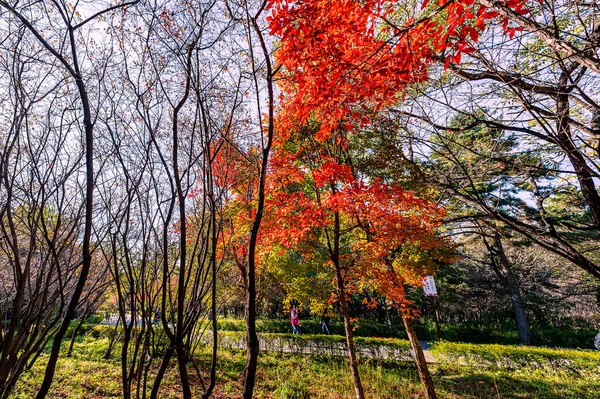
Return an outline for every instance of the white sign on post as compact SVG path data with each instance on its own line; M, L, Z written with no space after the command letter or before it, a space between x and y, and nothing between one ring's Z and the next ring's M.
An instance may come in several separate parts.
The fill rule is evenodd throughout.
M433 276L429 275L423 277L423 287L425 295L426 296L438 296L437 291L435 283Z

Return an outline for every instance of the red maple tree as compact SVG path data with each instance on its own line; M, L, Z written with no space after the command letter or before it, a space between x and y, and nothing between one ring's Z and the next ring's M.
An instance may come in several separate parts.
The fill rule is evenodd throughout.
M404 284L421 285L423 275L433 272L438 260L447 260L447 242L435 233L444 212L434 203L417 197L413 192L393 183L371 178L356 172L353 167L353 152L346 133L338 129L329 139L318 141L303 128L296 132L288 132L286 139L276 142L275 152L272 158L269 181L269 197L262 236L263 250L268 252L272 246L280 246L302 252L309 258L314 250L325 250L329 257L327 264L334 271L335 299L339 302L345 326L350 361L357 397L364 397L356 362L352 332L353 328L348 309L349 295L364 287L379 292L398 306L408 319L412 316L404 292Z

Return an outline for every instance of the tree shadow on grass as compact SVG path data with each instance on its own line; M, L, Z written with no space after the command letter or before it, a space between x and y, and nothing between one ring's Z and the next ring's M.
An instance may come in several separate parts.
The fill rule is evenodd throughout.
M466 368L446 370L442 368L436 374L436 384L443 397L450 397L486 399L541 399L595 399L599 397L600 383L596 381L579 381L577 375L568 378L561 379L556 376L543 377L530 375L517 376L506 372L478 371Z

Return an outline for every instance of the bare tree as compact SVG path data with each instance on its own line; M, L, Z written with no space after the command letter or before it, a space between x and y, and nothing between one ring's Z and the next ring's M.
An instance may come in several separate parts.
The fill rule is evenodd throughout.
M81 264L76 284L66 306L63 321L54 335L51 352L41 387L37 395L38 399L44 398L48 393L54 374L62 340L75 313L91 267L92 259L92 233L94 180L95 176L93 144L94 140L94 124L92 106L89 89L84 69L91 55L85 47L86 39L83 30L100 17L116 9L126 7L136 2L105 6L98 11L86 12L90 16L86 18L82 17L79 8L58 0L49 2L50 4L43 3L41 7L37 4L1 1L0 5L5 15L18 23L36 39L43 52L49 52L69 77L74 80L78 96L82 122L85 153L85 202L83 235L81 247L82 253Z
M237 45L229 35L231 24L222 18L223 10L215 3L199 3L196 8L185 2L173 2L168 7L149 5L117 23L113 22L113 33L117 39L119 64L104 88L107 105L101 117L106 131L103 147L112 160L107 178L99 187L108 218L112 223L111 234L103 246L104 259L110 260L118 299L119 318L124 334L121 356L124 397L157 397L164 375L175 358L184 397L191 397L195 381L199 381L204 397L209 397L215 387L217 360L217 289L215 284L222 257L218 248L223 222L221 213L229 187L221 181L229 167L223 159L223 149L233 149L241 131L238 121L246 119L243 111L242 62ZM205 331L208 315L212 315L212 358L207 385L194 355Z
M0 397L7 397L24 370L32 365L58 328L76 288L76 273L81 264L79 237L83 212L77 176L84 153L73 144L75 118L71 93L58 90L64 83L64 77L56 77L59 66L54 62L43 62L39 49L31 44L32 38L18 21L10 20L3 28L4 39L0 51L0 74L4 90L1 95L3 128L0 134L0 310L2 314L2 325L0 331Z

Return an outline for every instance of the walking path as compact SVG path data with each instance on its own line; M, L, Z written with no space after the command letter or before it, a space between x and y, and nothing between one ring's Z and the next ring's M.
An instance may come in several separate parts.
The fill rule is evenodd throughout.
M425 359L427 363L434 363L436 360L429 350L431 348L431 344L425 341L419 341L424 353Z

